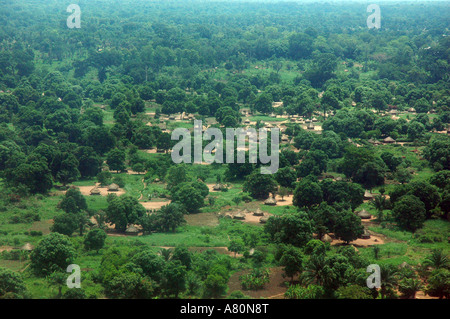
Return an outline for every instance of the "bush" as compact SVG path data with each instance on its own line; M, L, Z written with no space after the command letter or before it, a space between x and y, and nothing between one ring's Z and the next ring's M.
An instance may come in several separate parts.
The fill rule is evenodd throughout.
M257 290L264 289L266 283L270 282L269 275L270 273L268 269L255 269L249 274L240 276L239 278L241 282L242 289L245 290Z
M9 222L10 224L27 223L31 223L35 221L40 221L40 216L38 213L34 212L24 212L26 213L21 212L21 213L14 214L14 215L10 217Z
M29 235L33 237L41 236L43 235L42 231L31 231L30 230Z

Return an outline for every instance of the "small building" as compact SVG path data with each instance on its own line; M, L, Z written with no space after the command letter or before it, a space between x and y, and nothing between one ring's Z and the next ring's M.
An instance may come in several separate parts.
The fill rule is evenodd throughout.
M90 190L90 195L101 195L101 193L100 189L96 186L94 188Z
M396 141L391 137L390 136L386 137L383 141L385 143L389 144L396 143Z
M129 235L137 236L139 233L139 229L134 225L130 225L130 227L129 225L125 231L126 234Z
M259 221L261 224L265 224L267 221L269 217L265 216L264 216L260 218Z
M233 217L234 219L241 220L245 220L245 214L241 212L236 213Z
M327 234L325 234L321 239L321 241L326 243L330 243L334 240Z
M114 183L108 186L108 191L112 191L115 192L119 191L119 185L118 185Z
M364 197L365 200L368 200L373 199L374 196L367 190L365 190Z
M30 243L27 243L21 247L21 250L28 251L32 251L34 249L34 245L33 247Z
M364 229L364 231L362 235L361 234L361 239L370 239L371 236L367 229Z
M276 199L274 197L270 197L264 201L264 205L266 205L275 206L277 203Z
M260 209L258 208L254 213L253 211L253 215L256 216L264 216L264 212Z
M358 212L357 211L357 216L358 216L362 219L371 219L372 215L370 213L363 209L364 210L362 210Z

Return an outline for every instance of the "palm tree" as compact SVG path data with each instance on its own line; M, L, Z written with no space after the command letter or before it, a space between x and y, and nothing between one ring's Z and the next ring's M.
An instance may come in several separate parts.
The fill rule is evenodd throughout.
M395 287L397 284L398 279L397 278L397 270L394 266L390 265L383 265L380 267L381 287L380 292L382 299L386 299L393 291Z
M164 261L169 261L171 259L172 255L172 249L167 249L164 248L160 249L160 255L166 260Z
M399 284L399 290L402 294L403 297L409 299L415 299L416 293L422 289L423 287L421 281L415 278L404 278Z
M310 284L314 283L320 286L329 287L335 279L335 275L332 271L324 254L320 254L316 255L312 255L306 264L305 269L301 276L305 283Z
M430 266L435 269L446 268L449 261L448 257L444 254L442 249L433 249L431 255L427 256L423 264L427 266Z

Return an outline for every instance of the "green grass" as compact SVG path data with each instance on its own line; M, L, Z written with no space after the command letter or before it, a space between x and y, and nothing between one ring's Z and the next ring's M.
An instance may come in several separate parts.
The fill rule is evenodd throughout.
M263 115L255 115L257 116L252 116L249 118L251 122L252 121L258 121L258 120L264 123L265 122L282 122L286 120L287 119L281 118L274 118L269 116Z

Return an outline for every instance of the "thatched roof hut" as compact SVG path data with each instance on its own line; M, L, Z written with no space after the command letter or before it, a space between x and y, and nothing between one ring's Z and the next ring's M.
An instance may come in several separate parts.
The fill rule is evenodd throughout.
M131 235L137 235L139 234L139 230L135 225L131 225L129 226L128 226L125 232L126 234Z
M96 186L94 188L90 190L90 195L101 195L101 193L100 189Z
M307 124L307 129L312 130L316 129L315 128L314 124L311 122L309 122L308 126Z
M327 234L325 234L321 239L322 242L330 243L334 240Z
M385 143L393 143L397 142L391 137L390 136L386 137L383 141Z
M362 239L370 239L371 236L367 229L364 229L364 231L362 235L361 236Z
M213 191L221 191L222 187L222 185L218 183L216 184L212 187Z
M370 213L363 209L364 210L362 210L358 212L357 211L357 216L358 216L362 219L369 219L373 216Z
M275 206L277 203L276 199L274 197L270 197L264 201L264 205L268 205Z
M258 208L254 213L253 211L253 215L256 216L264 216L264 212L260 209Z
M365 200L369 200L373 198L374 197L373 194L372 194L367 190L365 190L364 197Z
M27 243L21 247L21 250L27 251L31 251L35 248L29 243Z
M118 185L114 183L112 183L112 184L108 186L108 191L119 191L119 185Z
M236 219L240 220L244 220L245 218L245 214L241 212L237 212L239 213L234 214L233 218Z
M260 218L259 221L261 224L265 224L267 221L269 217L265 216L264 216Z

